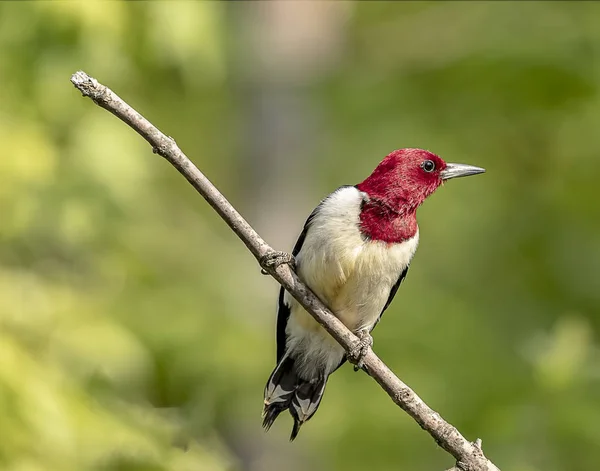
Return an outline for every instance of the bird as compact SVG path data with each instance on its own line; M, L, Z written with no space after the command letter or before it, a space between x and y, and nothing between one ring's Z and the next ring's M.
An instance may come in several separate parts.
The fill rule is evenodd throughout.
M416 216L417 209L437 188L450 179L483 173L485 169L465 164L447 163L437 155L424 149L404 148L389 153L365 180L358 184L341 186L323 199L308 217L291 253L273 251L262 258L261 265L275 267L286 262L293 267L300 278L348 329L360 338L356 348L349 353L356 363L355 370L362 368L364 356L373 343L371 333L394 298L400 285L405 278L419 242L419 229ZM329 376L348 359L345 351L282 286L278 298L276 337L276 365L268 380L264 390L263 427L267 432L282 411L288 410L294 420L290 441L296 438L302 425L317 413Z

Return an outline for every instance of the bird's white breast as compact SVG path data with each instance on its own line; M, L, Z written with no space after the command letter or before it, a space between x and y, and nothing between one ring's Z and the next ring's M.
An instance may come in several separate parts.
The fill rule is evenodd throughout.
M366 195L353 187L344 187L329 196L322 204L312 220L301 249L296 257L299 275L319 297L350 330L357 332L362 329L371 329L379 317L393 287L403 270L409 265L418 245L418 232L410 239L401 243L393 244L365 239L360 233L359 218L362 203ZM290 345L309 342L313 344L311 349L330 349L333 341L315 321L286 293L286 303L291 306L291 314L287 329Z

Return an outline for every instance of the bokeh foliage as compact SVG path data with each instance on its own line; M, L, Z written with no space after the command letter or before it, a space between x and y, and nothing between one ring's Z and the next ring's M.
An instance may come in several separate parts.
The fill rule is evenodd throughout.
M290 245L303 220L320 198L337 186L362 180L385 154L398 147L425 147L448 159L487 167L487 175L449 183L420 209L421 245L405 284L375 333L376 352L422 397L470 438L482 437L485 451L502 469L520 471L591 471L600 461L600 208L598 203L600 100L600 5L592 2L394 2L334 3L315 14L309 1L289 16L270 3L154 2L6 2L0 3L0 455L1 470L165 470L444 469L452 462L368 377L344 368L331 379L322 407L292 446L287 443L290 421L283 417L267 436L260 431L261 390L274 362L274 281L260 276L254 260L199 196L130 129L77 94L67 79L80 68L107 84L173 138L269 241ZM277 128L249 134L265 117L254 110L288 110L277 101L282 90L304 104L283 115L311 144L307 155L281 145ZM290 69L300 58L270 54L279 33L305 27L303 45L328 30L328 60L307 60L320 45L307 46L301 67ZM261 46L251 28L276 10L288 22ZM269 173L252 139L275 152L282 169ZM312 22L331 27L312 31Z

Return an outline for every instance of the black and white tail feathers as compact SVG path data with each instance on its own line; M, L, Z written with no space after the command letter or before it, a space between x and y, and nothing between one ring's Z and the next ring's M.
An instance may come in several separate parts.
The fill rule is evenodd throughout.
M308 382L300 378L296 370L295 360L289 357L284 357L276 367L269 379L265 388L265 394L263 414L263 426L267 432L281 412L289 410L294 421L290 442L296 438L302 424L309 420L317 410L324 393L327 377L323 376Z

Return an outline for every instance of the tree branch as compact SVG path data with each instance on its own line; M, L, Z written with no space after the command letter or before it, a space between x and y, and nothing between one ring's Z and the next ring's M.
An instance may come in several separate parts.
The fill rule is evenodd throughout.
M258 260L273 250L243 218L217 189L187 157L179 148L173 139L165 135L113 92L95 79L80 71L71 76L71 82L85 96L89 97L99 106L109 111L127 124L147 141L153 147L153 151L161 155L177 169L204 198L230 227ZM387 393L396 404L406 412L426 431L433 437L437 444L453 456L458 462L453 470L468 471L500 471L497 467L484 456L479 439L474 444L465 439L456 428L447 422L394 374L373 351L369 350L364 359L364 369ZM282 285L333 337L348 353L359 340L320 301L305 285L288 265L281 265L274 270L266 266L266 271Z

